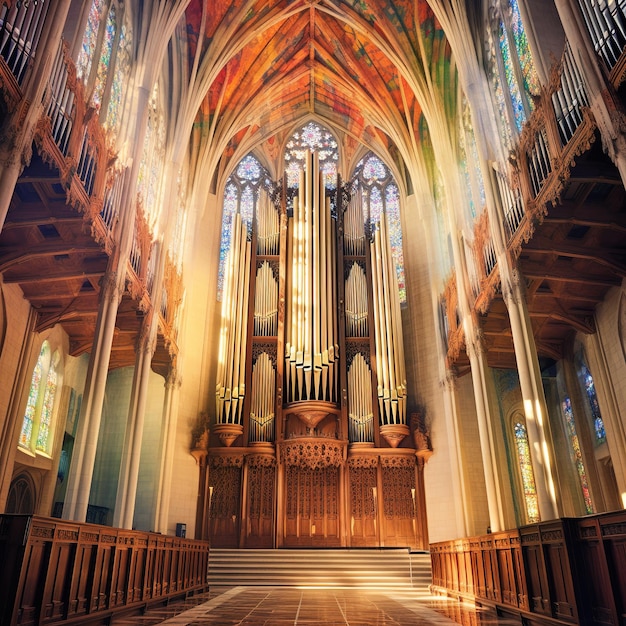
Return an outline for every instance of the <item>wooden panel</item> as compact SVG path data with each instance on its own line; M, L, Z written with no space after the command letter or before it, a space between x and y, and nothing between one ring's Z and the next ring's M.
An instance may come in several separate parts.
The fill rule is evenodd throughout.
M8 625L45 625L71 619L80 624L103 620L97 615L140 605L148 598L166 598L174 592L183 593L188 590L206 588L209 543L134 531L128 531L37 517L0 516L0 581L7 582L8 593L0 593L0 623ZM170 564L168 584L150 582L153 574L158 577L159 572L148 564ZM163 552L169 554L168 560L163 558Z

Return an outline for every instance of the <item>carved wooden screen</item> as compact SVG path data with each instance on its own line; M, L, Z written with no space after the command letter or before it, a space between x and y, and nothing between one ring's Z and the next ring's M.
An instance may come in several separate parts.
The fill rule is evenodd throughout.
M384 526L384 546L401 546L414 545L416 540L415 498L415 460L408 458L391 458L382 460L382 475Z
M212 547L238 547L240 514L241 474L241 457L231 461L220 458L213 458L211 464L209 485L212 490L209 506L209 532Z
M352 546L378 546L377 527L377 464L376 459L365 461L356 459L349 461L350 493L350 530Z
M247 458L248 470L248 482L247 486L248 504L248 512L246 522L246 548L273 548L275 483L276 477L276 461L272 456L252 455Z
M339 470L336 466L316 468L293 466L288 466L286 473L286 507L285 546L340 546L340 532L338 502Z

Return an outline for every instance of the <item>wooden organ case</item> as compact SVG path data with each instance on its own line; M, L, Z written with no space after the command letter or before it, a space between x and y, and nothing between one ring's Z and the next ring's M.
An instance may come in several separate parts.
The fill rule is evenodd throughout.
M231 245L224 275L223 309L216 391L216 420L212 426L204 484L200 486L204 509L202 535L216 547L266 548L279 547L348 547L409 546L423 550L428 547L423 487L423 466L429 452L417 444L424 433L407 417L406 388L399 301L384 218L374 225L363 219L362 192L354 181L345 185L337 174L330 186L318 150L306 150L296 185L287 178L278 185L259 186L251 220L235 212L232 219Z

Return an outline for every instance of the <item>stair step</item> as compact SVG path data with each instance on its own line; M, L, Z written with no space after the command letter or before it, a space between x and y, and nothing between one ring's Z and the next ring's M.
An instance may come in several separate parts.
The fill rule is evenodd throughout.
M209 585L276 586L357 587L409 587L426 594L431 583L430 553L410 553L408 549L374 550L349 549L339 550L326 549L300 550L253 549L249 550L225 549L212 549L210 553L208 577Z

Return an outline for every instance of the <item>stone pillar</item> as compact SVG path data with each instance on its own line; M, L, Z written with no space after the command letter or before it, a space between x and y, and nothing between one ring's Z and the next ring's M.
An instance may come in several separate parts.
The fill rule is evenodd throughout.
M159 464L160 472L158 484L155 496L155 520L153 526L155 531L167 534L172 473L174 457L174 449L178 412L179 395L181 380L177 369L174 365L170 370L165 385L165 393L161 437L159 447Z
M517 273L515 273L511 282L503 282L502 287L503 295L509 314L522 396L528 438L535 478L541 521L555 519L559 516L557 503L556 484L553 472L550 448L546 434L548 419L548 414L531 324Z
M116 502L113 522L114 526L129 529L133 528L133 521L138 479L146 404L151 367L151 363L155 348L155 337L152 330L153 308L144 320L141 335L139 339L131 395L131 401L126 429L118 483Z
M63 513L64 518L83 522L86 517L101 420L110 356L119 304L123 290L123 283L115 272L108 270L104 277L101 289L100 304L81 407L77 437L71 464Z
M475 399L481 452L486 489L490 528L495 532L505 529L503 510L500 491L497 480L497 464L485 377L487 365L483 346L481 333L477 333L477 335L471 343L467 341L467 350L470 361L471 373Z

